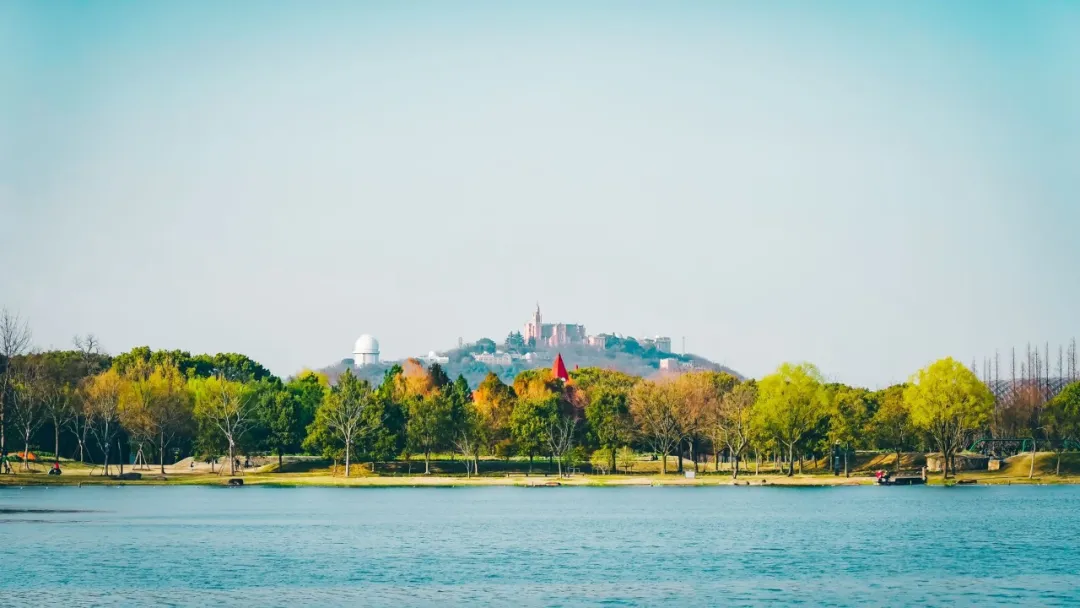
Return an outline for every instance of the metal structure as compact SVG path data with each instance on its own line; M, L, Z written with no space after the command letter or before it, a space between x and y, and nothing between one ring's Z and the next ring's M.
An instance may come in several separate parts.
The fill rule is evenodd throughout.
M1052 449L1062 447L1066 450L1080 450L1080 442L1068 439L1063 441L1025 438L988 438L977 439L968 449L967 452L981 453L987 455L1001 454L1005 453L1016 454L1031 451L1032 441L1036 443L1035 447L1043 445ZM1015 447L1015 450L994 450L993 446L1001 446L1005 448Z

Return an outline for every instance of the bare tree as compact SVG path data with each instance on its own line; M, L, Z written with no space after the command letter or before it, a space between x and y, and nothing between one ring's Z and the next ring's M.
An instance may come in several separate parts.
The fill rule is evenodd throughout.
M737 479L739 472L739 464L743 453L749 444L750 438L750 432L751 410L756 400L757 394L756 387L749 383L741 383L730 392L726 393L721 400L717 419L714 423L719 431L720 438L727 447L733 459L733 478Z
M200 379L195 385L195 414L218 429L228 444L230 474L236 474L236 451L237 443L256 421L257 403L249 387L242 383L228 380L222 376Z
M70 414L66 421L66 425L75 437L77 442L78 458L80 462L86 463L86 447L93 422L92 411L89 407L83 391L77 390L72 395Z
M366 429L364 423L366 413L373 405L374 396L370 384L365 380L359 379L348 370L339 378L338 383L330 393L326 395L316 415L316 424L322 425L326 430L340 438L344 444L345 477L350 477L351 455L354 446Z
M670 382L660 383L644 381L638 383L631 391L630 399L631 411L640 426L642 437L662 459L661 469L663 474L667 474L667 458L684 436L674 411L674 397Z
M1068 358L1068 375L1070 382L1077 380L1077 348L1076 339L1072 337L1070 344Z
M109 475L109 458L112 444L120 430L119 415L121 394L123 383L118 373L111 369L89 379L84 388L83 397L86 409L86 415L90 422L89 427L103 455L104 474Z
M552 455L558 464L558 471L559 477L564 477L563 463L566 456L573 448L577 425L577 420L574 416L560 415L549 419L545 435L545 439Z
M467 401L459 415L454 422L453 443L456 449L462 453L468 478L473 472L479 477L478 464L480 451L485 442L483 421L473 401Z
M42 395L45 411L53 426L54 442L54 458L59 461L60 437L61 430L69 425L69 421L76 415L75 400L73 386L61 375L60 370L47 368L42 378Z
M16 313L10 312L5 308L0 310L0 367L0 454L6 451L5 440L7 419L6 414L9 407L10 391L12 380L12 363L14 358L25 353L29 347L32 336L27 322Z
M81 379L72 393L70 403L70 415L67 419L66 425L75 437L77 442L78 458L80 462L87 463L86 450L91 430L95 422L94 415L94 409L87 398L87 389L93 380L93 376L102 371L100 361L104 352L99 341L93 333L83 336L76 335L72 342L80 354L81 366L76 375Z
M22 458L25 470L29 470L30 442L34 434L42 425L46 419L43 396L44 386L40 361L35 358L24 358L17 363L11 360L10 364L14 369L11 391L11 413L12 422L19 431L24 447Z

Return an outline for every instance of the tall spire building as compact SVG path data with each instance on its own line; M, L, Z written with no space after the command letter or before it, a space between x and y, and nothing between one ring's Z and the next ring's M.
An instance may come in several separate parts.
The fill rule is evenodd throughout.
M536 310L524 327L523 336L526 343L536 346L546 346L555 347L566 344L583 343L586 339L585 326L578 324L552 323L544 324L538 302Z

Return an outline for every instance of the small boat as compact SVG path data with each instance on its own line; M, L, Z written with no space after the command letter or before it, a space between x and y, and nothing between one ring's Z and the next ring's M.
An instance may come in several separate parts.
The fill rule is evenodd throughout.
M926 482L925 472L914 473L910 472L901 473L894 476L892 472L884 471L878 471L875 473L877 485L884 485L894 486L905 485L924 485Z

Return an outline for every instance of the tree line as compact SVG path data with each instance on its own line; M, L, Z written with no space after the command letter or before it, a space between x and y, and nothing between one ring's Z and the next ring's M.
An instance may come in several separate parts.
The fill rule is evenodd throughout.
M875 391L826 381L812 364L784 364L765 378L743 380L724 372L698 371L651 380L599 368L575 369L565 383L546 369L523 370L510 385L491 372L473 391L463 377L452 380L439 365L410 360L388 369L377 385L345 371L332 385L324 374L306 371L283 382L254 360L239 354L198 355L140 347L113 357L103 354L93 337L77 339L75 350L27 353L29 338L18 344L0 322L0 450L50 448L55 453L108 467L133 455L164 468L172 453L208 458L224 455L233 474L238 454L275 454L281 466L284 454L308 453L342 463L347 477L359 461L376 471L382 463L423 458L425 474L436 454L456 454L466 475L480 474L483 459L519 459L531 469L536 458L544 458L559 471L588 462L596 472L630 470L639 452L657 455L664 474L673 455L677 471L728 462L736 478L749 462L771 461L791 476L805 463L838 454L846 475L855 449L872 449L895 453L898 467L903 451L934 450L942 454L946 475L955 470L954 457L971 441L1001 427L1003 415L1010 419L1009 434L1026 433L1061 452L1080 437L1080 382L1033 407L995 397L974 372L949 357L918 371L907 383Z

